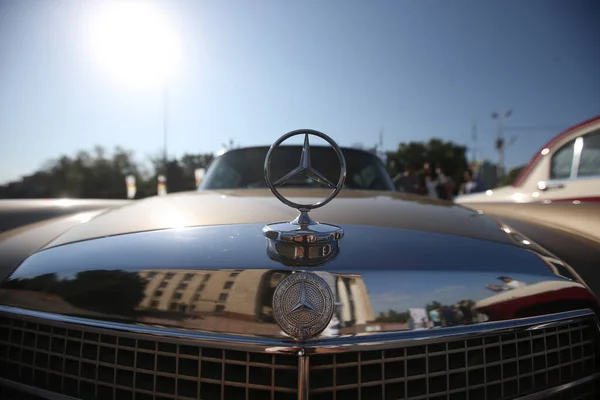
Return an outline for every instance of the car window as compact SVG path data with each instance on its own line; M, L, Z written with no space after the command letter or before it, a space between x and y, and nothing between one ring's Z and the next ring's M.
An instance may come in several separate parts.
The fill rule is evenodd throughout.
M239 173L237 173L235 169L231 168L228 164L224 163L220 163L215 166L213 174L214 174L214 189L220 189L240 185L242 181L242 178Z
M232 150L215 159L208 168L199 189L215 189L266 188L264 173L264 162L268 147L263 148L245 148ZM365 190L394 191L394 186L384 165L375 155L365 151L345 148L343 152L346 160L347 172L346 187L352 189ZM273 180L277 180L298 167L302 148L298 146L283 146L274 151L271 165ZM315 146L311 151L312 166L332 182L336 183L339 177L339 162L332 148L320 147ZM322 184L315 182L310 178L302 175L286 183L286 186L297 187L322 187Z
M577 177L600 176L600 130L583 136L583 146L580 158Z
M551 164L551 168L550 179L566 179L570 178L572 166L574 146L575 140L572 140L563 146L552 155Z

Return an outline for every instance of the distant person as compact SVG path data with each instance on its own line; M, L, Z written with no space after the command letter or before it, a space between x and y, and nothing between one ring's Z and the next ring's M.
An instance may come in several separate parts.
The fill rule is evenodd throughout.
M505 283L501 284L491 284L487 286L487 289L497 292L512 290L524 287L527 285L525 283L517 280L515 280L509 277L502 276L497 278Z
M473 315L470 304L468 301L463 301L459 304L459 308L463 315L463 323L466 324L471 324L473 321Z
M442 309L442 318L445 324L445 326L454 326L455 324L455 314L452 308L453 307L445 306Z
M454 322L455 325L462 325L463 323L464 316L458 305L454 304L452 307Z
M462 195L466 194L475 193L481 191L479 182L475 178L473 171L469 168L464 174L465 182L461 186L458 193Z
M445 200L451 200L454 196L455 185L454 181L451 177L446 175L443 169L438 167L436 171L438 185L436 186L436 190L439 198Z
M420 187L420 181L419 177L416 173L416 168L415 170L414 164L409 164L406 171L394 178L394 183L397 189L402 192L407 193L418 194Z
M434 327L440 327L441 325L441 320L439 311L437 309L433 309L429 311L429 317L430 319L433 323Z
M422 182L424 186L423 192L430 198L439 199L437 188L439 182L438 182L437 178L433 169L429 163L425 163L423 167L423 177Z

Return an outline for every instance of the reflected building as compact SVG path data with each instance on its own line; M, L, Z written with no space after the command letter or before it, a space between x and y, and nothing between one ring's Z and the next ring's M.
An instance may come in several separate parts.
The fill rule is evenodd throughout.
M138 306L138 310L165 315L182 314L190 317L223 316L239 320L252 321L260 323L274 323L272 304L274 291L282 280L294 272L290 271L258 270L145 270L138 273L147 283L143 299ZM363 278L359 275L346 275L342 276L320 271L315 273L328 283L336 300L336 324L346 331L363 331L361 327L374 320L373 310Z
M375 320L373 310L363 278L359 275L349 276L347 275L343 277L337 277L335 286L336 298L338 306L340 323L341 327L356 326L364 325Z
M144 300L139 304L139 309L169 311L192 314L201 314L206 313L223 314L227 312L232 312L236 314L251 315L255 313L256 289L265 271L260 270L229 270L225 271L189 270L145 270L139 275L147 280Z

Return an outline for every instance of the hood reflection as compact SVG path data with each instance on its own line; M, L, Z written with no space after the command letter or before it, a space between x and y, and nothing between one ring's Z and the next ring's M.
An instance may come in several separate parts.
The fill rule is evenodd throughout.
M593 304L595 298L587 291L582 290L582 285L568 280L544 281L528 285L515 280L510 280L498 290L493 290L499 293L478 301L475 305L474 309L487 314L494 320L502 320L526 317L544 312L544 307L550 308L555 312L577 308L586 308L585 303Z
M247 334L286 336L275 323L272 306L272 300L275 289L284 278L294 271L256 270L201 271L180 270L159 271L147 270L140 272L140 276L147 281L144 297L136 309L144 314L139 319L144 322L168 324L168 320L174 317L182 318L186 328L197 328L204 329L208 326L214 331ZM334 337L346 333L355 333L369 322L373 322L373 312L364 281L360 275L340 276L325 272L314 272L329 284L335 299L335 310L333 318L327 328L321 333L320 337Z
M0 304L60 314L98 319L113 320L207 332L274 337L287 337L274 321L272 304L274 291L280 282L295 271L262 269L190 270L145 269L137 272L97 270L84 271L68 275L48 274L10 280L0 285ZM313 272L328 283L336 300L334 316L320 338L423 329L443 329L456 326L529 317L579 309L591 309L598 313L597 301L583 284L548 271L547 275L512 274L508 276L489 272L479 273L457 271L451 274L414 271L373 271L362 274L333 273L322 271Z

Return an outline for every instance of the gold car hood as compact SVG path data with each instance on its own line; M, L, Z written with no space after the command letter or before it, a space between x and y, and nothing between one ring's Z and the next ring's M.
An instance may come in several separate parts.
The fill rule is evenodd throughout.
M47 245L51 247L89 239L130 233L181 227L260 223L268 223L291 220L297 216L297 211L284 205L266 189L247 189L243 190L211 190L179 193L139 200L99 216L68 231ZM347 224L379 227L398 228L455 235L505 243L512 243L501 230L499 224L494 220L476 212L450 202L434 200L424 197L392 192L342 190L335 200L324 207L311 212L311 217L317 221L342 225ZM330 191L319 189L285 189L280 192L287 198L303 203L316 202L326 197Z

